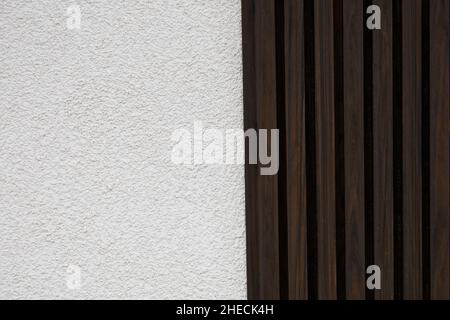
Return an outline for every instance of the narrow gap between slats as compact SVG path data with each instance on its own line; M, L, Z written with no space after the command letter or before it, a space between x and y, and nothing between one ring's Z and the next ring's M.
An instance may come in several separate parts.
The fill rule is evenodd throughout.
M373 149L373 31L364 27L363 39L364 43L364 170L365 192L365 260L366 266L373 265L375 260L374 255L374 171L373 158L374 154ZM374 300L374 291L366 288L366 300ZM364 8L368 7L372 4L372 0L364 0ZM365 22L365 14L363 11L363 19Z
M403 89L402 80L402 65L403 61L402 56L402 0L393 0L393 51L394 67L393 82L394 86L393 95L393 131L394 157L393 161L394 175L394 255L394 280L395 284L394 289L394 298L400 301L403 297L403 172L402 167L403 159L402 151L403 147L402 138L402 93Z
M422 1L422 87L423 88L422 95L422 200L422 258L423 272L422 276L423 284L423 300L430 300L430 280L431 282L430 271L431 268L430 263L431 259L430 250L430 163L430 85L430 5L429 1Z
M279 161L280 165L278 175L278 188L279 192L278 203L279 250L280 290L280 299L285 300L289 298L289 281L288 258L288 237L286 193L287 186L286 173L286 163L287 159L286 152L286 126L285 103L285 62L284 58L285 54L284 49L284 0L274 0L275 10L276 42L276 69L277 103L277 126L279 130Z
M334 3L334 18L335 70L335 140L336 150L335 155L336 177L336 246L337 280L337 296L339 300L345 300L346 296L345 241L345 188L344 135L344 104L343 85L344 81L343 58L343 0L336 0Z
M308 295L309 299L317 300L318 294L318 282L317 263L318 259L317 232L317 196L316 173L316 150L315 127L315 57L314 50L315 46L314 33L314 0L305 0L304 5L304 18L305 64L305 126L306 146L307 190L307 248L308 290Z

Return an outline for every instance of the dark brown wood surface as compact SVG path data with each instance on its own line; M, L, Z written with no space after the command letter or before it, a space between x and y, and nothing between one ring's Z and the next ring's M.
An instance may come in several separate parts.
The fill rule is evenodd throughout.
M449 265L449 254L450 250L449 239L449 203L450 192L449 183L449 133L449 123L450 83L449 79L450 61L449 48L450 40L449 36L450 28L449 22L450 18L450 2L446 0L430 0L430 244L431 266L431 299L449 299L450 289L449 276L450 272Z
M266 129L280 129L280 168L277 175L262 176L259 165L246 165L247 261L249 299L450 299L450 1L443 0L242 0L244 95L244 114L245 128ZM366 287L366 268L373 263L381 268L381 289L372 291ZM381 30L367 30L367 7L373 3L381 8Z
M422 5L421 0L411 0L402 4L402 33L398 40L402 42L402 101L403 105L402 110L402 132L403 192L403 282L403 299L422 299L422 254L421 250L422 238L422 230L421 226L422 218L422 154L421 145L422 125L421 121L422 105L422 41L421 24L422 18L421 13Z
M373 34L373 157L374 215L374 264L378 265L384 271L381 280L381 286L384 290L377 290L374 297L379 300L389 300L394 298L394 242L393 163L393 11L392 0L375 0L374 4L378 5L383 13L382 29Z
M285 29L285 84L286 154L286 183L288 238L288 263L289 297L296 299L306 299L308 295L307 260L307 225L306 186L305 125L305 96L304 47L303 1L293 0L286 0L284 9Z
M245 76L244 77L246 95L245 102L246 107L245 116L245 128L272 129L277 128L277 116L275 34L275 6L273 0L257 0L255 1L243 1L244 22L243 27ZM248 251L248 276L249 298L274 299L280 299L279 245L278 226L278 191L277 176L261 176L258 166L246 165L246 186L248 191L246 194Z
M334 89L334 48L333 15L333 2L328 0L316 0L314 9L315 43L315 109L316 158L317 196L317 235L318 257L318 299L333 299L337 298L336 275L336 247L335 206L336 202L335 179L335 142Z
M355 0L343 0L343 53L344 81L343 85L344 99L344 131L345 187L345 211L346 259L345 263L346 269L346 299L365 299L365 293L365 210L364 181L364 86L363 27L363 1Z

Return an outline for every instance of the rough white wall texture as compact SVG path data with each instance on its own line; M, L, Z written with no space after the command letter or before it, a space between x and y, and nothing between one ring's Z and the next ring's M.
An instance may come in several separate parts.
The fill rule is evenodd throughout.
M224 128L242 128L241 26L240 0L3 0L0 10L0 299L37 298L111 299L246 298L244 206L244 168L240 166L180 166L170 163L171 133L177 128L192 128L195 120L203 121L205 126ZM77 3L81 9L81 30L69 30L66 26L66 8ZM69 264L81 269L81 288L67 287Z

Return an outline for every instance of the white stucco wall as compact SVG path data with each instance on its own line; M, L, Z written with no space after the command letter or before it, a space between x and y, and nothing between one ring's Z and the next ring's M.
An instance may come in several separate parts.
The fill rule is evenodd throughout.
M244 184L244 167L239 165L181 166L171 164L172 132L177 128L192 128L195 119L203 122L206 126L221 128L242 128L241 27L240 0L3 0L0 6L0 299L25 298L114 298L163 299L246 298ZM77 3L81 9L81 30L69 30L66 26L66 8ZM69 289L67 285L69 265L80 267L82 287Z

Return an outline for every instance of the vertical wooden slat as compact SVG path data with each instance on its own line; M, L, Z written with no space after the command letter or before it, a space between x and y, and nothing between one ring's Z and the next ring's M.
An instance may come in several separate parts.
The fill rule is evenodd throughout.
M342 300L346 300L346 274L345 270L346 256L345 217L345 176L344 126L344 92L343 88L344 84L343 31L343 21L344 17L343 10L343 0L334 0L334 46L335 66L334 70L335 92L335 144L336 196L336 249L337 255L336 259L337 279L337 299Z
M363 45L363 1L355 0L343 0L344 24L343 44L344 56L344 114L345 184L345 213L346 222L345 226L346 240L346 289L347 299L364 299L365 295L365 235L364 231L365 223L364 184L364 68Z
M246 157L245 174L246 202L246 227L247 249L247 284L248 298L257 300L260 284L258 272L259 270L258 261L258 238L256 209L257 193L257 167L249 164L247 153ZM256 128L256 90L254 78L255 72L254 55L255 57L254 33L255 29L254 20L254 13L251 0L242 0L242 23L243 45L243 74L244 106L244 125L245 129Z
M403 299L422 299L422 294L422 232L421 227L422 215L422 155L421 142L422 128L421 124L422 100L422 67L421 63L422 57L421 25L422 17L421 13L422 5L421 0L409 0L402 5L402 50L403 54L402 79L403 88L402 99L403 104L402 119L403 136L402 140L403 150L403 219Z
M450 225L449 220L450 209L449 204L450 191L449 182L449 114L450 110L449 51L450 38L449 36L450 4L449 0L430 0L430 217L431 295L431 299L448 299L450 294L449 285L449 257L450 253L449 234Z
M276 30L275 23L275 5L273 1L269 0L258 0L254 3L255 13L255 37L256 89L258 93L256 101L257 111L257 121L258 129L277 129L276 66L275 37ZM260 274L262 282L260 296L264 299L276 299L280 298L279 277L278 214L278 208L277 175L271 176L258 175L258 193L261 197L257 201L257 214L259 218L260 226L258 235L262 240L260 250L261 271Z
M374 171L373 175L374 179L374 263L382 269L381 290L375 291L375 298L379 300L390 300L394 298L394 250L393 227L394 220L393 215L393 122L392 118L393 112L393 50L392 0L377 0L372 3L378 5L383 15L382 24L382 29L373 32L373 137Z
M245 127L259 129L277 129L276 66L275 35L275 9L273 0L243 0L242 5L243 14L244 66L244 81ZM246 195L247 209L247 246L249 261L248 273L249 277L248 286L249 299L279 299L280 295L279 275L278 206L277 176L262 176L258 167L246 165L246 181L247 191Z
M316 110L316 131L317 203L318 277L318 299L335 299L337 295L336 280L336 252L335 199L335 156L334 91L334 58L333 1L327 0L315 0L314 4L315 32Z
M288 267L289 299L308 299L307 264L307 249L306 178L305 135L305 82L304 61L303 0L285 0L285 68L286 112L286 144L287 162L286 166L287 200L288 246Z

